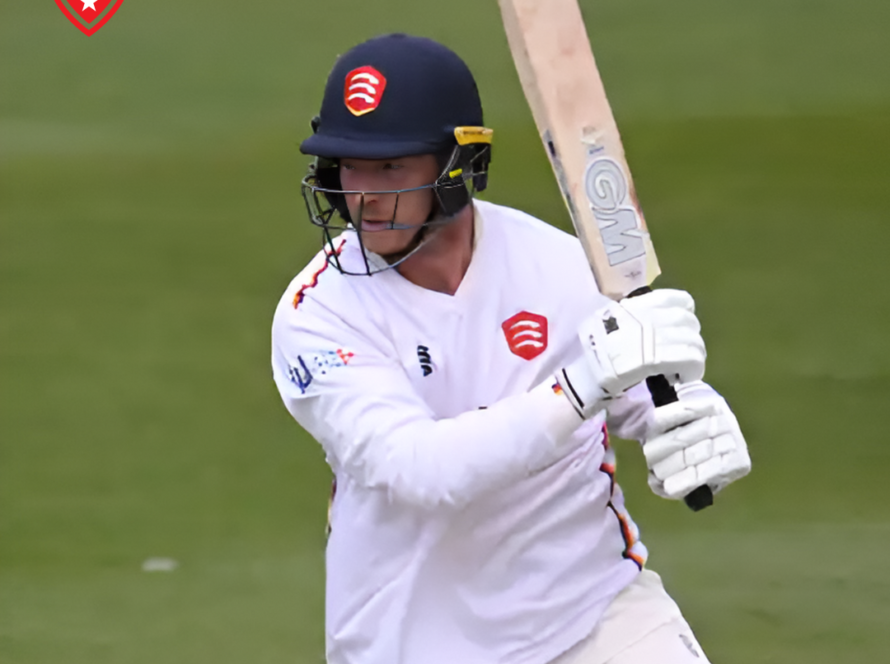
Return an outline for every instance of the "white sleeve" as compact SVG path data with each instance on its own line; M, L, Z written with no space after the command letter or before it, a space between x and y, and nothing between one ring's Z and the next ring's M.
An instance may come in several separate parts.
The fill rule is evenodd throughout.
M482 409L439 420L415 391L401 365L344 326L334 326L303 314L298 320L296 316L278 316L273 326L273 376L287 410L323 447L333 468L348 474L359 486L387 490L392 500L429 508L441 505L463 506L484 492L501 488L554 463L580 444L571 434L583 423L566 397L553 391L549 381L524 394L512 396Z
M607 408L607 423L610 433L620 438L644 442L647 438L653 419L655 407L645 382L641 382L610 402ZM720 395L709 385L701 381L695 381L682 385L678 385L674 387L684 394L713 394Z

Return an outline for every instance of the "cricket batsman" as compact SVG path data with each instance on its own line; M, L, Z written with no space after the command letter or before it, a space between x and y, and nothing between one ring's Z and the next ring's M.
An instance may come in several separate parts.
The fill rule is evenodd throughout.
M393 33L360 44L338 58L327 81L319 115L300 150L316 158L302 186L311 221L323 234L323 249L288 286L276 310L272 330L274 379L287 409L322 447L335 478L326 561L326 658L332 664L704 664L708 659L657 574L646 568L647 552L617 484L610 435L641 441L653 492L677 500L704 483L716 492L750 471L748 448L726 401L703 381L706 351L690 294L664 289L615 303L599 293L578 239L520 211L474 199L486 187L493 132L484 126L481 101L472 73L456 54L432 40ZM660 374L673 378L680 401L655 409L643 379Z

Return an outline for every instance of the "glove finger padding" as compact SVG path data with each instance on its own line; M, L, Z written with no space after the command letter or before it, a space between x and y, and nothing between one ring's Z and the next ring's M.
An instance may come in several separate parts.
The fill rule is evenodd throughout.
M705 398L694 399L677 401L657 408L653 411L652 420L648 427L647 447L655 442L661 434L691 422L718 414L718 407L711 399Z
M682 498L700 485L708 484L715 493L731 482L747 474L751 466L746 444L734 415L724 400L716 394L705 396L696 396L656 409L649 437L642 447L650 470L649 485L660 496L675 499Z
M633 313L640 310L650 310L658 308L671 308L684 309L690 313L695 313L695 305L694 300L688 292L675 289L657 289L638 297L630 298L625 298L622 302L629 312Z
M661 328L671 328L690 329L696 332L700 332L701 328L700 322L694 313L683 308L671 308L661 307L644 310L647 315L639 315L636 310L629 309L628 305L632 304L638 298L622 299L621 304L628 310L630 315L637 319L642 323L648 320Z
M671 290L659 290L605 306L581 324L579 334L585 354L596 382L608 396L614 397L651 375L678 376L683 383L700 379L703 375L706 354L698 320L694 314L694 302L687 292Z
M693 409L678 401L659 408L654 412L661 434L647 440L644 450L647 461L651 467L680 450L686 449L697 442L711 439L714 434L713 429L721 423L716 406L712 403L700 403ZM658 411L671 411L664 414Z

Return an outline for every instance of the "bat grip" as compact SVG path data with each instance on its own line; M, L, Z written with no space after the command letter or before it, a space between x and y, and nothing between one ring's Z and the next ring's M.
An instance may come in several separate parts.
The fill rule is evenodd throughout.
M646 383L651 395L653 403L656 408L678 401L679 399L675 389L664 375L646 377ZM685 496L684 501L689 508L697 512L713 504L713 493L710 487L705 484L695 489ZM647 285L631 292L628 297L638 296L652 291Z

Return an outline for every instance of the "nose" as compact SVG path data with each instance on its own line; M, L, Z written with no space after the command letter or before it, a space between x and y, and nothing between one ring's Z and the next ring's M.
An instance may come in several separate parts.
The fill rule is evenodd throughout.
M360 194L358 194L360 202L366 207L376 204L380 200L380 195L373 189L363 189Z
M373 183L366 181L362 185L369 186L365 189L356 188L350 189L358 193L347 194L347 204L353 215L359 215L363 218L371 218L390 217L394 215L395 209L398 204L399 195L395 193L382 193L379 183Z
M363 191L359 191L359 193L347 194L347 205L355 216L364 217L370 213L373 214L375 209L379 203L379 195L373 191L367 192Z

